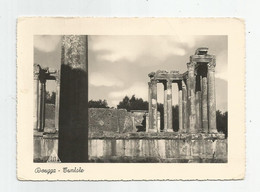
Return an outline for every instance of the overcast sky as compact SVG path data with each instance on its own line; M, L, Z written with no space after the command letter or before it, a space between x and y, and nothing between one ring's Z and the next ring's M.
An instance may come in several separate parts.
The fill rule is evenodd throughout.
M89 99L97 100L100 99L107 99L109 106L115 107L124 96L132 96L133 94L146 100L148 99L148 86L147 84L149 80L148 73L159 70L179 70L180 74L188 70L186 64L189 60L190 55L193 55L198 47L209 47L209 54L216 55L216 82L217 110L227 111L227 36L136 36L88 36L89 72ZM34 36L34 62L39 64L44 67L59 68L61 59L61 36ZM177 84L173 84L173 105L177 104L178 100ZM158 84L158 102L163 103L163 88L162 84ZM47 85L47 90L54 91L54 83L50 81Z

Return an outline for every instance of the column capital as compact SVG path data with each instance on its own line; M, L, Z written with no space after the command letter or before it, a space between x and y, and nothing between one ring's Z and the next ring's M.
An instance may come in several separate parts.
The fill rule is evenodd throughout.
M208 68L208 70L213 71L214 73L216 64L216 60L215 56L214 56L211 61L212 62L210 62L207 64Z
M150 81L151 84L157 84L158 82L158 80L154 78L151 78Z
M192 69L194 70L195 68L196 62L192 61L188 63L187 64L188 71Z

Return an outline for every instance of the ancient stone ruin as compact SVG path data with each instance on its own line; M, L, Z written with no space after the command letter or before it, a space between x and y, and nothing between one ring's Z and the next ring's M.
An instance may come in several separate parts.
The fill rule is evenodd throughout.
M162 83L164 87L164 132L172 132L172 83L177 83L178 87L179 122L179 133L217 133L216 122L216 106L215 83L215 68L216 64L214 55L208 55L208 48L200 48L196 50L195 55L190 56L190 62L187 63L188 71L182 74L177 71L160 71L149 73L150 81L148 84L149 90L149 117L151 117L149 121L149 132L157 132L159 124L157 118L157 84Z
M217 63L214 55L208 55L208 48L199 48L190 58L187 72L181 74L177 71L160 71L149 73L150 80L148 84L149 110L136 110L128 112L124 109L94 108L88 109L87 84L87 57L87 36L63 36L62 49L61 70L52 71L48 69L41 68L40 65L35 65L35 90L34 137L34 162L46 162L50 155L57 151L61 162L172 162L176 163L199 162L222 163L227 162L227 140L224 134L218 133L216 125L215 67ZM46 80L55 80L57 84L55 111L55 128L45 128L45 104L44 97ZM179 121L179 128L177 132L172 131L172 83L178 83ZM164 87L164 118L160 120L160 114L157 109L157 83L162 83ZM164 127L160 127L160 121L164 121Z

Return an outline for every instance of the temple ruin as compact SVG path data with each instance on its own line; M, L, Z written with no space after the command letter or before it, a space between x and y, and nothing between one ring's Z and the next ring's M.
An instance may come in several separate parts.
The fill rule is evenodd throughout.
M54 129L58 132L59 122L59 106L60 98L59 100L60 86L60 75L59 70L55 70L47 68L43 68L38 64L34 64L34 100L35 108L33 118L34 116L34 129L40 132L43 132L45 127L45 107L46 103L45 99L46 91L46 84L47 80L53 80L56 82L56 86L55 115L55 125Z
M215 69L216 63L214 55L208 55L208 48L200 48L196 50L195 54L190 57L190 61L186 64L188 69L185 73L181 74L177 71L160 71L149 73L150 81L148 84L149 104L149 132L157 132L159 129L157 110L157 84L162 83L164 87L164 125L163 132L173 132L172 123L172 84L175 83L178 85L178 95L179 117L179 126L178 133L217 133L216 122L216 105L215 82Z
M187 65L188 70L182 74L177 71L160 71L149 73L150 81L148 85L149 110L134 110L129 112L125 109L95 108L88 108L87 104L88 100L88 37L83 35L79 36L65 35L62 39L62 48L61 68L56 70L42 67L38 64L34 65L34 102L35 106L34 117L34 162L45 162L55 150L58 154L61 162L170 162L179 163L206 162L223 163L227 162L227 140L223 133L218 133L216 125L216 108L215 75L216 60L214 55L208 55L208 48L198 48L194 55L190 56L190 60ZM47 80L55 80L57 86L55 108L55 127L50 130L45 128L45 93ZM173 132L172 108L172 90L172 83L177 83L178 87L179 119L179 128L177 132ZM162 83L164 87L164 115L162 120L157 109L157 83ZM160 121L164 121L164 127L160 127Z

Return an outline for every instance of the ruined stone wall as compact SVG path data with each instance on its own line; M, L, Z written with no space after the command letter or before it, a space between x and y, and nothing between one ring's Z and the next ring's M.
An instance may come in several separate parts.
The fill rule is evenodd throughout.
M119 134L109 133L104 134L94 133L89 134L88 149L89 162L129 162L133 163L138 162L160 162L183 163L223 163L227 162L227 141L223 134L185 134L163 133L158 134L150 133L144 133L141 132L137 133L123 133ZM53 151L58 152L58 136L44 135L43 136L34 136L34 162L46 162Z
M212 134L200 133L193 134L189 133L161 132L152 133L146 132L136 132L139 125L143 127L145 112L143 111L128 112L123 109L94 109L89 109L89 117L88 154L90 162L169 162L178 163L201 162L213 162L220 163L227 162L227 140L223 134L219 133ZM58 133L50 134L35 132L34 137L34 162L46 162L49 156L55 151L58 153Z
M136 131L134 127L133 122L132 115L124 109L119 109L99 108L90 108L89 111L89 133L104 133L108 132L115 133L119 133L134 132Z
M224 137L224 135L214 134L216 135L202 134L183 134L179 135L170 133L171 134L159 133L161 134L141 133L134 134L111 136L90 135L89 139L89 158L90 162L160 162L183 163L223 163L227 162L227 141Z

